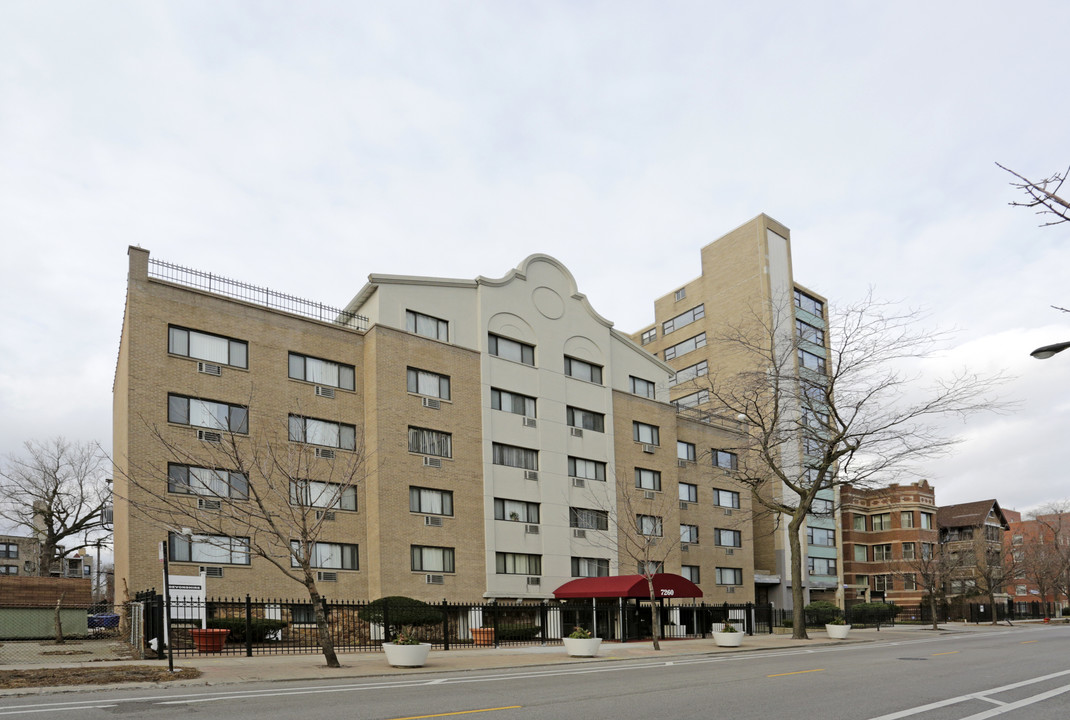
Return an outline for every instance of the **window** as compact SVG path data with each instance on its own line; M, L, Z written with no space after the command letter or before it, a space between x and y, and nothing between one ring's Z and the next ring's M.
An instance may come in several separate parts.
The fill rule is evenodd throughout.
M225 564L250 565L249 538L205 535L182 536L171 531L169 538L170 559L176 562L195 562L209 564Z
M932 530L933 528L933 513L921 512L920 515L920 525L921 529Z
M884 592L892 590L892 579L890 575L873 575L873 590L877 592Z
M674 301L677 302L686 298L686 288L681 288L674 292Z
M823 302L797 289L794 292L794 303L795 307L799 308L817 317L823 317Z
M905 528L913 528L915 523L914 522L914 515L912 511L902 511L900 514L900 527Z
M573 457L568 457L568 470L570 477L582 478L587 480L606 481L606 463L602 462Z
M674 400L672 404L679 408L685 408L694 407L709 402L709 391L704 389L690 394L686 395Z
M660 561L648 561L644 562L640 561L637 565L637 572L642 575L647 575L658 574L664 572L664 563Z
M872 547L873 555L873 562L884 562L892 560L892 544L879 544Z
M661 491L661 472L647 469L635 468L635 483L637 489Z
M645 345L656 340L657 336L657 328L652 328L645 331L641 334L641 344Z
M316 623L314 608L311 604L291 604L289 608L291 616L291 622L294 624L312 624Z
M603 414L569 406L566 408L567 422L569 426L597 432L604 432L604 416Z
M719 507L729 508L740 509L740 494L735 491L731 491L714 489L714 504Z
M700 567L696 565L681 565L681 576L690 581L696 585L700 583Z
M1015 595L1023 595L1027 594L1027 589L1028 591L1027 585L1015 585Z
M706 345L706 335L704 332L665 349L663 354L665 360L669 360L684 355L693 351Z
M18 567L9 565L0 565L0 575L18 575Z
M168 394L168 422L242 434L248 434L248 409L244 406L230 404L172 394Z
M572 577L607 577L609 574L609 560L605 558L571 557L571 571Z
M835 546L835 531L828 529L807 527L807 540L809 545L831 547Z
M450 383L450 377L427 371L409 367L407 371L407 391L411 393L450 401L451 396Z
M934 555L934 544L922 542L921 544L921 558L925 560L933 559Z
M698 503L698 486L694 484L682 482L678 484L679 490L679 499L685 502Z
M569 512L570 528L597 530L608 530L608 513L604 511L584 508L570 507Z
M507 391L491 388L491 401L492 409L508 412L532 418L536 417L536 399L532 397Z
M821 498L816 498L811 502L810 513L816 515L830 517L833 515L834 507L833 501Z
M356 486L306 480L290 481L290 505L352 511L357 511L357 491Z
M355 390L355 368L351 365L347 365L289 352L288 371L290 378L342 389Z
M677 371L674 378L673 385L678 385L708 374L708 361L704 360L689 366Z
M244 474L223 470L168 463L168 492L244 500L248 500L248 480Z
M819 456L823 454L825 449L825 443L820 439L812 437L803 437L803 453L810 456Z
M449 341L448 332L448 325L447 321L431 316L410 310L406 310L406 330L420 335L445 342Z
M13 543L0 543L0 558L14 559L18 559L19 555L19 548L17 544Z
M233 367L248 368L248 346L246 342L229 338L173 326L169 326L168 351L169 353L213 363L228 365Z
M492 444L493 464L532 470L538 470L538 451L530 449L497 443Z
M808 571L810 575L835 576L837 571L835 559L809 557L808 560Z
M655 385L653 382L640 378L634 376L630 376L630 386L632 394L653 399L655 396Z
M876 514L871 517L872 528L873 532L889 530L891 529L891 513L881 513L880 514Z
M412 545L410 549L411 553L411 565L413 571L451 573L455 573L455 561L454 548Z
M735 471L738 467L738 458L736 454L731 452L715 449L711 449L712 464L716 467Z
M325 569L359 570L358 546L354 544L347 544L317 542L308 544L308 557L311 567ZM291 541L291 567L299 567L299 560L303 553L301 541Z
M408 431L408 452L447 458L452 458L452 434L429 429L413 427L409 426Z
M566 356L565 359L565 373L567 376L590 382L597 384L602 384L602 367L580 360Z
M696 446L692 443L681 441L677 441L677 455L678 459L694 462L696 459Z
M797 352L799 365L802 367L820 374L826 374L826 363L825 359L813 353L807 351L800 348Z
M289 415L289 437L290 441L335 448L346 450L355 450L356 427L351 425L293 415Z
M496 556L496 574L541 575L541 555L498 552Z
M1012 536L1012 545L1021 545L1024 540L1024 536L1020 534L1016 534Z
M912 542L904 542L902 545L902 560L915 560L915 544Z
M663 334L666 335L677 329L684 327L704 317L704 305L701 304L696 307L681 314L663 323Z
M797 336L799 340L809 342L820 345L824 345L824 331L797 318L796 323Z
M662 520L660 517L647 515L636 515L637 527L637 531L640 535L662 537Z
M410 512L424 514L453 516L453 492L422 487L410 486Z
M699 529L697 525L685 524L680 524L680 543L697 544L699 541Z
M859 545L857 544L853 546L853 556L855 562L869 562L868 553L868 547L864 545Z
M853 529L856 531L866 531L866 516L861 514L855 513L853 516Z
M494 498L494 505L495 519L526 523L536 524L540 523L540 507L538 503L498 498Z
M869 584L869 575L863 574L855 574L855 585L868 586Z
M718 567L715 569L716 575L716 585L730 585L739 586L743 584L743 573L741 568L728 568Z
M643 423L637 421L633 421L633 440L644 444L659 445L659 427Z
M534 366L534 346L495 335L489 333L488 340L488 352L492 355L508 360Z
M728 529L715 529L715 545L722 547L727 547L738 548L742 546L741 539L741 531Z
M906 590L917 590L917 586L916 575L913 573L903 574L904 588Z

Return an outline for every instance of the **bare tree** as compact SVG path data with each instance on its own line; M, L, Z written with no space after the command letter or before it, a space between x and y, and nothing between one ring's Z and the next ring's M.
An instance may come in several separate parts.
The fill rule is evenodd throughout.
M0 516L8 525L37 539L40 544L40 555L33 570L36 575L48 577L54 565L89 542L93 534L103 532L104 511L110 503L110 494L106 483L104 458L97 445L90 443L73 443L59 437L46 441L26 441L24 455L6 457L0 467Z
M944 595L944 587L954 566L949 554L940 551L939 547L934 543L921 542L913 559L902 560L902 569L897 574L916 583L916 587L920 587L927 597L933 630L939 630L939 604Z
M862 487L885 483L913 470L918 463L946 452L957 442L938 426L938 420L995 407L992 391L1000 378L987 378L963 371L923 388L920 378L903 367L932 356L950 339L946 334L921 328L918 311L902 310L869 297L833 312L825 329L798 330L792 310L786 303L775 303L766 313L758 310L719 337L720 349L735 371L696 379L695 384L707 390L715 411L737 417L744 425L745 444L740 450L736 479L751 490L754 502L787 520L793 607L804 607L803 551L800 536L818 494L833 495L844 483ZM805 623L794 623L793 638L806 639Z
M1023 192L1029 199L1024 202L1011 202L1010 205L1015 206L1035 208L1038 215L1045 216L1046 221L1040 225L1043 227L1070 222L1070 202L1059 196L1059 192L1070 171L1058 172L1038 181L1033 181L1011 169L996 162L999 167L1017 178L1020 182L1010 182L1011 186Z
M1070 605L1070 501L1065 500L1050 502L1033 514L1031 519L1035 521L1038 527L1037 534L1044 545L1044 560L1040 563L1050 583L1049 588L1056 596L1061 594Z
M291 427L286 435L266 433L255 437L220 429L217 441L175 441L155 425L148 428L166 460L157 465L130 468L123 474L130 510L170 529L173 542L217 544L220 548L264 559L286 577L305 586L313 609L320 645L329 667L340 668L316 579L317 568L346 566L345 545L338 549L320 542L336 509L355 509L357 483L364 477L366 457L360 436L356 438L354 451L338 451L335 457L292 439L304 439L303 431Z

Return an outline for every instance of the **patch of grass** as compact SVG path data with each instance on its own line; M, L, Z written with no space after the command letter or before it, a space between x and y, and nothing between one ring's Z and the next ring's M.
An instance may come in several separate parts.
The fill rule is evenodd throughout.
M134 665L130 666L83 667L77 668L47 668L27 670L13 670L0 673L0 689L11 689L35 687L51 687L75 685L104 685L139 682L161 682L199 678L202 672L195 668L180 668L171 673L164 667Z

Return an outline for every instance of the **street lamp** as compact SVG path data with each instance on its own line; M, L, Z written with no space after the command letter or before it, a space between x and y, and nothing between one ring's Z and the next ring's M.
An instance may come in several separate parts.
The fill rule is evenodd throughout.
M1038 348L1030 353L1031 356L1037 359L1047 359L1064 350L1070 347L1070 341L1068 341Z

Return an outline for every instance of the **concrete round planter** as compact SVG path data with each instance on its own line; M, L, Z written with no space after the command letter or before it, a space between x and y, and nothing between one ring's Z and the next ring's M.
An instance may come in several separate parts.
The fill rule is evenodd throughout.
M842 625L826 624L825 628L828 635L831 639L847 639L851 625L847 624Z
M745 633L737 631L738 632L714 632L713 634L716 645L720 647L737 647L741 646Z
M571 638L565 637L563 641L565 649L568 655L574 657L595 657L601 644L601 638Z
M416 645L399 645L392 643L383 643L382 646L389 665L396 667L421 667L425 664L432 646L428 643L423 643Z

